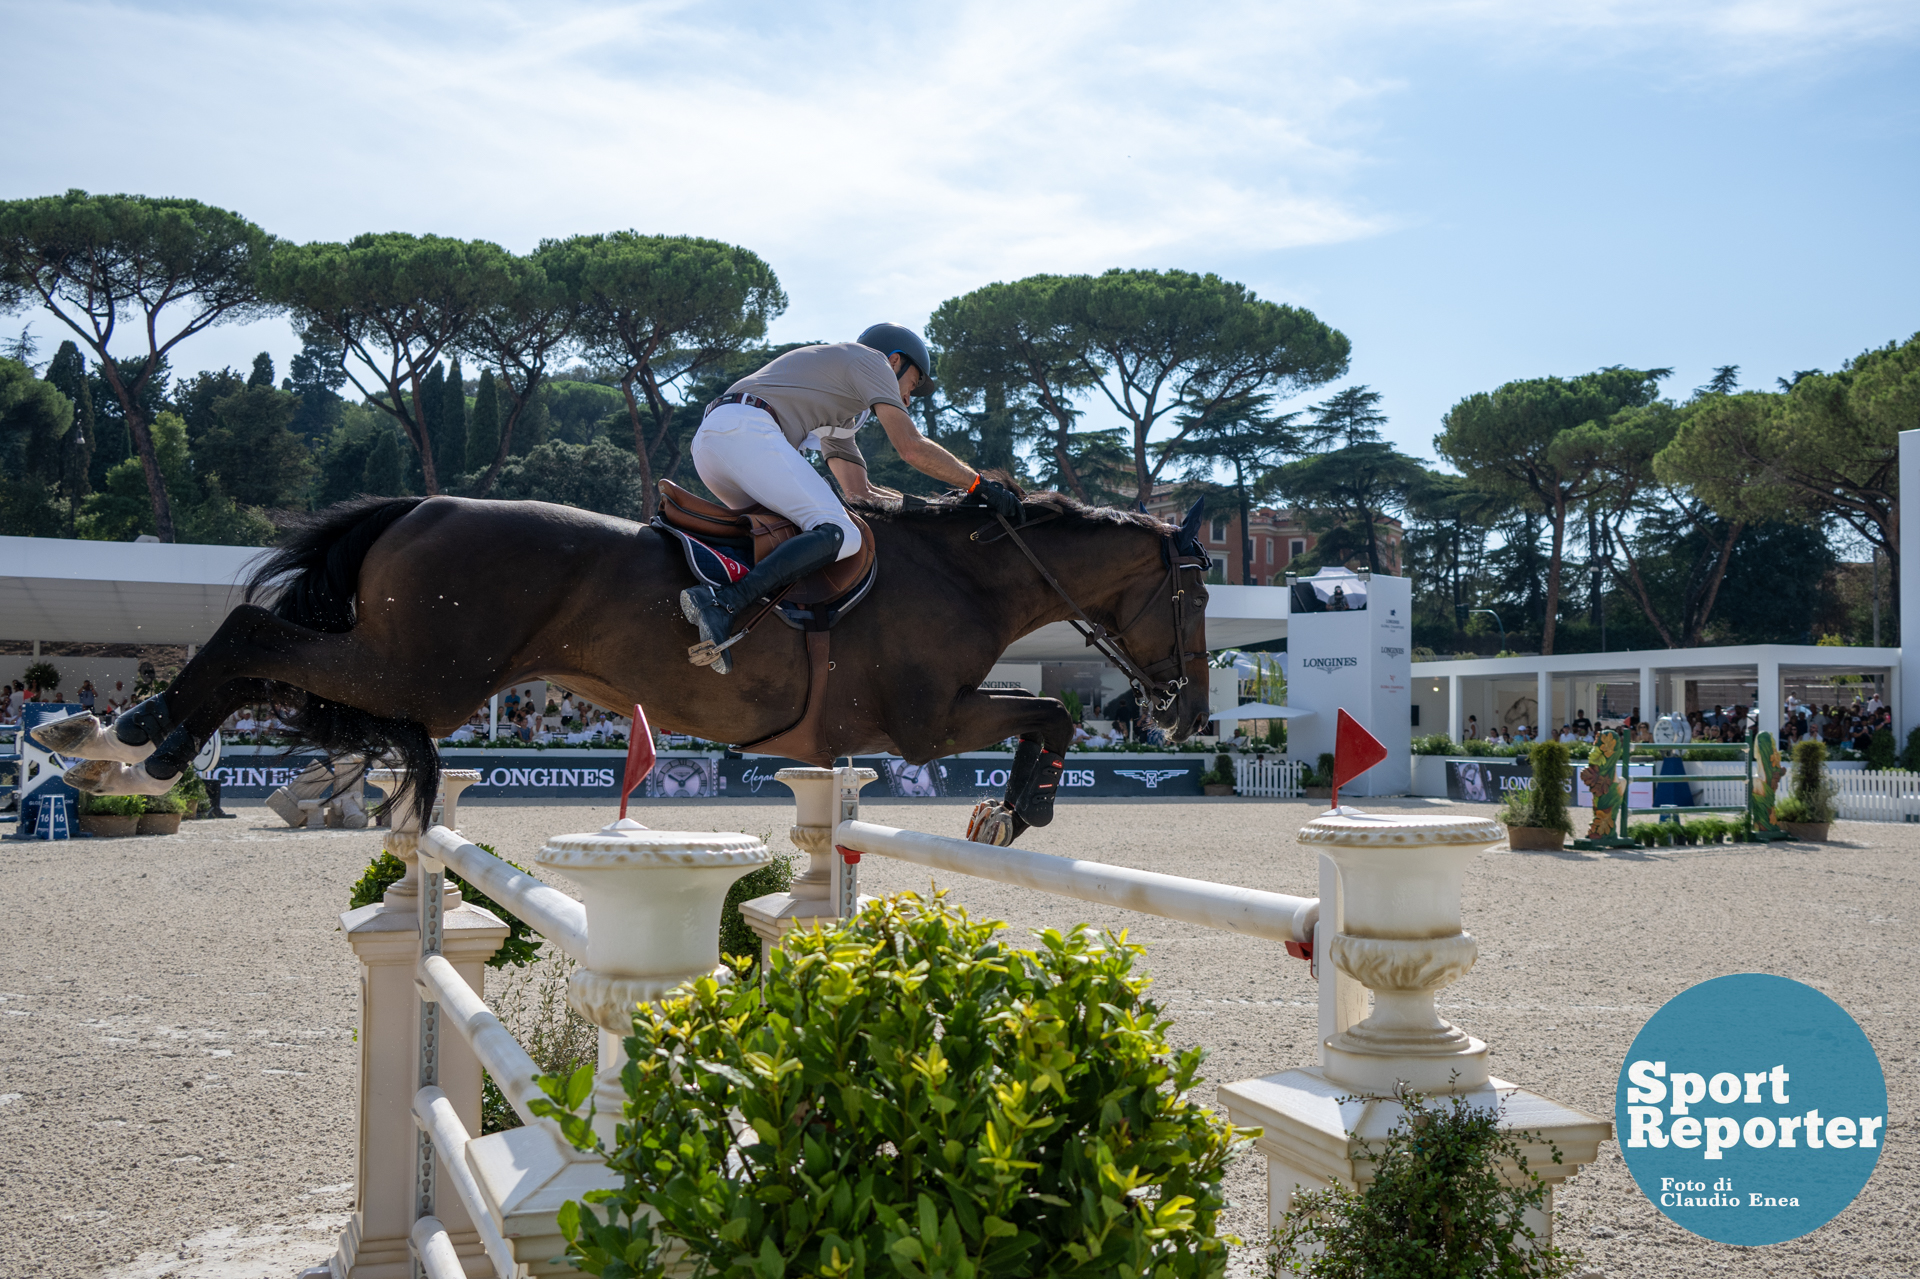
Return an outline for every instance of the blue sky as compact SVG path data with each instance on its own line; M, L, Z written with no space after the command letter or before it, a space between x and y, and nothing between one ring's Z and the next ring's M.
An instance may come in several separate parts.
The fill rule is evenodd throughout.
M716 236L750 246L773 263L793 301L775 338L843 338L881 317L919 325L940 300L996 279L1127 265L1212 271L1313 311L1353 339L1352 378L1383 391L1395 442L1423 457L1449 404L1506 380L1610 365L1673 366L1680 395L1728 362L1753 386L1919 330L1920 5L1871 1L1422 3L830 5L69 4L0 3L14 59L0 197L82 188L188 195L245 212L275 234L303 241L394 229L488 238L523 252L543 237L617 228ZM284 365L297 344L283 321L205 334L182 349L176 368L243 366L264 346Z

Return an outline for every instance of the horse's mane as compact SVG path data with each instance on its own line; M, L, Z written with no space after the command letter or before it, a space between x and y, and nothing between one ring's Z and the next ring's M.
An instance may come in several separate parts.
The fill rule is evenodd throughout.
M1048 523L1060 528L1088 528L1100 526L1135 526L1163 536L1175 530L1172 524L1148 514L1086 504L1069 495L1053 491L1020 494L1028 520L1046 519ZM960 517L990 523L993 517L977 502L967 502L963 494L953 492L929 498L909 496L900 501L848 503L869 523L911 524L925 522L949 523Z

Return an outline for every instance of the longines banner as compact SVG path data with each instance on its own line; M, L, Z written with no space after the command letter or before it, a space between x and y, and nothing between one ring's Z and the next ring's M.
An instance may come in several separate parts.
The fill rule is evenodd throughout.
M443 767L479 770L482 780L464 793L471 797L536 798L612 798L616 794L625 756L615 751L552 750L519 752L447 751L442 754ZM1203 792L1198 778L1212 765L1210 754L1070 754L1060 784L1060 797L1198 796ZM727 757L701 752L665 752L660 757L641 792L649 798L718 798L787 797L787 790L774 779L779 770L796 762L759 756ZM1007 784L1010 754L968 754L916 766L890 756L856 757L855 764L875 770L881 778L864 793L905 797L974 797L1002 795ZM222 783L225 797L263 798L314 762L312 754L287 755L271 748L229 747L211 775Z

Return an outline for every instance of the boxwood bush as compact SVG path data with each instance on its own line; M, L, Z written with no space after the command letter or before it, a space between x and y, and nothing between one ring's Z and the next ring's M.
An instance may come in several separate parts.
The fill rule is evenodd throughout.
M748 1279L797 1275L1006 1279L1073 1274L1182 1279L1223 1275L1232 1238L1218 1233L1224 1170L1241 1134L1190 1100L1203 1052L1168 1045L1169 1022L1144 994L1147 978L1133 969L1142 949L1111 935L1047 930L1031 950L999 940L1000 923L976 921L941 899L905 894L869 904L850 922L790 934L762 983L698 980L673 998L637 1009L622 1078L628 1100L607 1163L625 1184L562 1209L569 1260L591 1275L660 1279L672 1270ZM586 1067L569 1078L541 1077L550 1100L535 1103L584 1147L595 1142L582 1108L593 1084Z

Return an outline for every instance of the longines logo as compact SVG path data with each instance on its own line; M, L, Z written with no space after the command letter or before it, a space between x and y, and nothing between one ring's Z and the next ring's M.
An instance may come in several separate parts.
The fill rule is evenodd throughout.
M1325 673L1330 673L1336 669L1357 667L1357 657L1346 656L1344 657L1321 657L1303 658L1300 665L1305 669L1315 669Z
M1406 651L1405 647L1396 647L1382 646L1379 651L1382 655L1394 658L1400 657L1405 655Z

